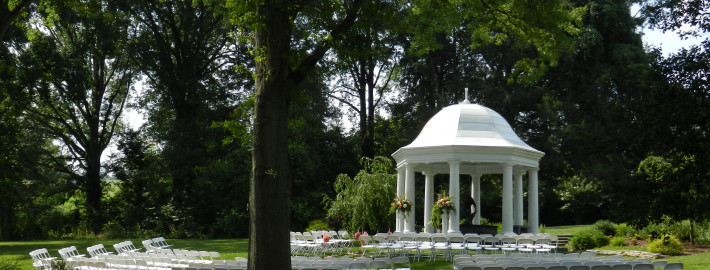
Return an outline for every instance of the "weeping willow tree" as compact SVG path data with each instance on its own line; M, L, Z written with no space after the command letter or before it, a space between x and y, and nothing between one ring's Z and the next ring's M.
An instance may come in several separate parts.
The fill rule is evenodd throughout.
M337 195L334 199L327 198L329 208L328 213L328 218L343 221L343 227L350 231L384 231L390 229L394 220L394 211L391 211L391 204L396 192L396 174L392 173L392 161L385 157L377 156L373 158L362 158L361 163L363 168L353 179L343 173L337 177L335 183L335 191Z

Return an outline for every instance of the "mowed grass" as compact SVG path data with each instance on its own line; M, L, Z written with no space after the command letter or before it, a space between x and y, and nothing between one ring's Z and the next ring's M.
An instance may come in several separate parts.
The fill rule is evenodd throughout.
M5 260L16 260L19 264L22 270L33 270L32 261L29 255L30 251L41 248L47 248L52 256L59 257L58 249L70 246L76 246L80 253L86 253L86 247L101 243L110 251L113 250L112 244L127 240L131 240L136 246L140 246L143 239L119 239L107 240L93 239L91 240L61 240L37 241L0 242L0 261ZM202 250L216 251L220 253L224 259L233 259L236 257L247 257L248 243L248 239L211 239L207 240L187 239L168 239L167 241L179 249ZM694 255L669 257L664 260L671 262L682 262L687 270L702 270L709 269L710 263L710 253L703 253ZM448 270L452 269L452 264L440 261L436 262L415 262L411 265L413 269L433 270ZM565 228L560 231L566 231L570 228Z
M592 225L571 225L569 226L544 227L544 233L546 233L558 235L573 235L580 231L587 229L592 227Z

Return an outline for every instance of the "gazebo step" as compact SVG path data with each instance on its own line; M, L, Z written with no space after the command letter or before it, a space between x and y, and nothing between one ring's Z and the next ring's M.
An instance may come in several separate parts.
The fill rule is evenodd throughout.
M569 242L569 240L574 236L572 235L557 235L558 239L557 246L560 247L566 246Z

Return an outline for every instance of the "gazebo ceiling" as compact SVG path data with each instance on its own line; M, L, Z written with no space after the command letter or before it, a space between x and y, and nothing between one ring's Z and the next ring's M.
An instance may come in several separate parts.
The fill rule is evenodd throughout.
M518 137L505 119L498 113L486 107L476 104L469 104L465 103L447 106L429 120L417 138L410 144L397 150L393 155L398 164L408 163L417 165L418 170L426 168L433 171L439 171L437 167L444 169L449 167L436 165L438 163L446 163L450 161L460 161L462 172L471 170L490 174L491 165L505 163L528 167L537 167L540 159L544 153L529 146Z

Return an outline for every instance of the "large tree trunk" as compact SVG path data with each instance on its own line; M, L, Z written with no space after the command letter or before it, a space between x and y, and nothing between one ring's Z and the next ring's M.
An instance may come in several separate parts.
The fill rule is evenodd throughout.
M101 167L100 158L101 154L99 153L87 154L87 166L85 180L86 206L86 210L88 225L92 232L98 234L101 230L103 224L101 214L101 200L102 194L100 171ZM93 149L87 149L87 152L97 152Z
M250 195L249 199L250 221L249 260L248 269L290 269L290 246L289 242L291 173L289 167L287 126L289 102L289 89L296 87L287 77L290 69L288 60L289 55L291 28L287 6L277 0L275 1L266 1L257 5L257 16L264 18L255 34L255 52L263 52L263 60L257 62L256 67L257 78L255 84L256 91L255 102L255 115L252 148L252 169L250 181Z

